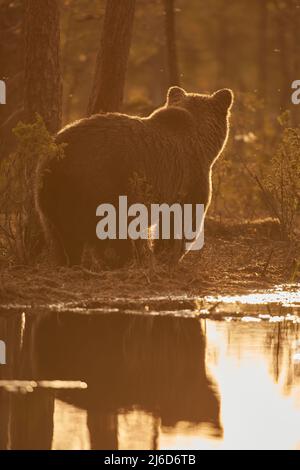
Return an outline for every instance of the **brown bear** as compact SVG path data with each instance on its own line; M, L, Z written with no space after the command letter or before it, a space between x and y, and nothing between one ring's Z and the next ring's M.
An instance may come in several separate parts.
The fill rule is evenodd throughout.
M135 117L117 113L98 114L75 122L67 126L58 133L55 141L66 144L64 158L41 161L37 170L37 178L36 205L47 240L54 246L59 263L80 264L84 244L95 245L100 253L106 250L109 242L113 248L121 265L131 257L131 240L99 240L96 235L97 216L96 209L101 203L109 203L117 207L119 195L127 195L130 202L148 203L152 201L170 204L175 203L204 204L207 211L211 197L211 171L214 163L226 144L229 128L229 113L233 99L232 90L222 89L211 95L188 93L179 87L171 87L168 92L166 104L145 118ZM138 200L139 196L135 192L136 186L133 182L137 175L141 181L146 181L152 196L146 201Z

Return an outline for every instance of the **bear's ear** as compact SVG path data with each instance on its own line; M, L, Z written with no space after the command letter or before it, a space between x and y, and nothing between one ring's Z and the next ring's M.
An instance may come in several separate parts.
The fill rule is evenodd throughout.
M181 102L183 98L184 98L186 94L185 90L180 87L176 86L172 86L174 87L170 87L167 94L167 104L170 105L175 105Z
M213 99L217 101L220 106L225 110L229 110L232 105L234 97L232 90L228 89L221 89L216 92L212 95Z

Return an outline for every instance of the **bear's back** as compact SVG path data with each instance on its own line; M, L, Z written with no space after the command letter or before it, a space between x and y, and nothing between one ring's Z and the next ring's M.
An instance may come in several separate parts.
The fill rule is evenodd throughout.
M88 147L96 146L100 144L104 145L106 141L114 145L119 143L121 144L128 139L132 139L135 133L141 134L143 125L142 120L139 118L116 113L109 113L105 114L98 114L76 121L62 129L57 135L56 140L59 143L64 143L71 144L75 143L79 145L83 144ZM116 142L114 139L116 136Z
M171 202L182 189L188 176L188 154L191 147L189 143L191 136L193 124L188 114L183 109L169 108L161 108L147 118L132 117L127 115L115 113L100 114L85 118L66 127L57 134L57 143L66 143L65 152L66 158L59 163L60 168L59 172L65 178L73 174L79 186L85 180L86 186L97 177L103 179L103 174L108 184L113 175L118 187L124 188L124 180L127 180L135 173L141 176L149 183L158 198L166 202Z

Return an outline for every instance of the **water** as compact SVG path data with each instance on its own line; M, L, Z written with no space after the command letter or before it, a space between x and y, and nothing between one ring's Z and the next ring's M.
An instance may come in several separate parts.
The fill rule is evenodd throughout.
M273 449L300 449L300 296L298 291L286 292L280 289L274 292L243 297L192 299L149 299L137 304L120 299L111 303L111 308L95 303L87 309L82 305L77 308L65 306L37 309L16 307L0 309L0 339L6 342L6 365L0 365L0 449L7 449Z

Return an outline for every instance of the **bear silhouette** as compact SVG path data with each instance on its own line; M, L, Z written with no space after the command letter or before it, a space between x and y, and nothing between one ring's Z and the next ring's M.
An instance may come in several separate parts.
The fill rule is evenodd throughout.
M210 95L204 94L188 93L180 87L171 87L168 92L165 105L144 118L115 113L98 114L80 120L68 125L59 132L56 138L57 143L65 143L64 158L39 161L37 171L36 206L47 241L53 247L58 263L71 265L80 264L84 245L94 246L101 255L112 246L118 265L124 264L132 255L132 240L99 240L96 235L96 226L99 219L96 215L96 208L103 203L109 203L118 208L119 195L127 195L129 204L136 202L148 204L154 202L171 204L175 203L204 204L206 213L211 197L211 173L213 165L225 146L228 137L230 109L233 101L233 92L228 89L222 89Z

